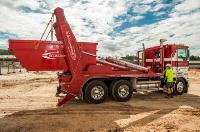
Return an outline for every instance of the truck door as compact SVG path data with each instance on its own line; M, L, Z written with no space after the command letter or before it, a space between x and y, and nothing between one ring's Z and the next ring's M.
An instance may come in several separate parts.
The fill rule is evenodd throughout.
M179 48L181 49L177 49L177 53L176 68L176 76L179 77L183 77L188 74L189 62L189 50L185 48Z

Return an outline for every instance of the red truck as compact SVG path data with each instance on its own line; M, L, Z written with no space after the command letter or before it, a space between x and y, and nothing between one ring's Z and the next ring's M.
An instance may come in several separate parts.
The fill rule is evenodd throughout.
M177 45L173 44L167 45L163 45L162 39L160 46L158 46L138 51L137 56L137 64L133 64L128 62L109 57L102 59L97 59L96 52L97 43L91 42L77 42L77 41L64 15L64 10L61 8L56 8L49 23L52 23L51 26L54 30L57 41L35 40L9 40L9 49L16 57L20 61L21 65L29 71L63 71L58 76L59 86L62 92L66 94L63 98L59 99L58 106L62 105L66 102L76 97L84 100L90 103L96 103L94 104L102 103L110 95L115 101L127 101L132 97L133 91L141 90L143 85L147 85L150 89L150 84L154 84L159 87L162 81L162 74L166 63L171 63L175 73L175 89L178 94L181 94L188 91L188 58L189 56L188 47L181 44ZM56 17L56 21L54 23L54 16Z

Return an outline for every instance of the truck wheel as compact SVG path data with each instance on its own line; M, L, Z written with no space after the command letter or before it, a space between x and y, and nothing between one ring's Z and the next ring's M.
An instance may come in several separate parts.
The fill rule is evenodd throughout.
M175 84L175 90L176 94L181 95L183 94L186 88L186 84L184 80L182 79L177 79L176 83Z
M109 87L108 92L109 97L113 99L112 90L113 86L116 82L117 81L119 80L115 79L111 82L111 83Z
M112 88L112 96L115 100L120 101L125 101L129 100L132 96L133 92L133 90L132 86L130 82L126 80L119 80L115 82Z
M92 80L94 81L89 82L86 87L85 90L85 97L84 97L87 102L91 103L98 104L103 102L107 96L108 92L108 88L106 84L102 81L96 80Z

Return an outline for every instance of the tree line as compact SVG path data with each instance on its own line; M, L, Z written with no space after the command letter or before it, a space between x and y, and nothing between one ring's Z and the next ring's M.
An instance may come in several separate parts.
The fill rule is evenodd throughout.
M127 55L123 57L121 57L121 59L131 62L135 62L136 58L137 60L136 56L132 55ZM0 55L12 55L10 51L6 50L0 49ZM200 61L200 56L197 56L191 55L190 58L191 61Z
M7 50L0 49L0 55L11 55L11 52Z

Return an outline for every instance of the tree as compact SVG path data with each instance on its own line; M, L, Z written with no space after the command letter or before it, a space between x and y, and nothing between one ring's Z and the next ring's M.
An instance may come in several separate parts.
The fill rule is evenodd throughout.
M121 59L132 63L135 63L136 57L137 56L126 55L125 57L121 57Z
M191 55L190 58L191 61L200 61L200 57L198 56Z
M0 49L0 55L11 55L11 52L7 50Z

